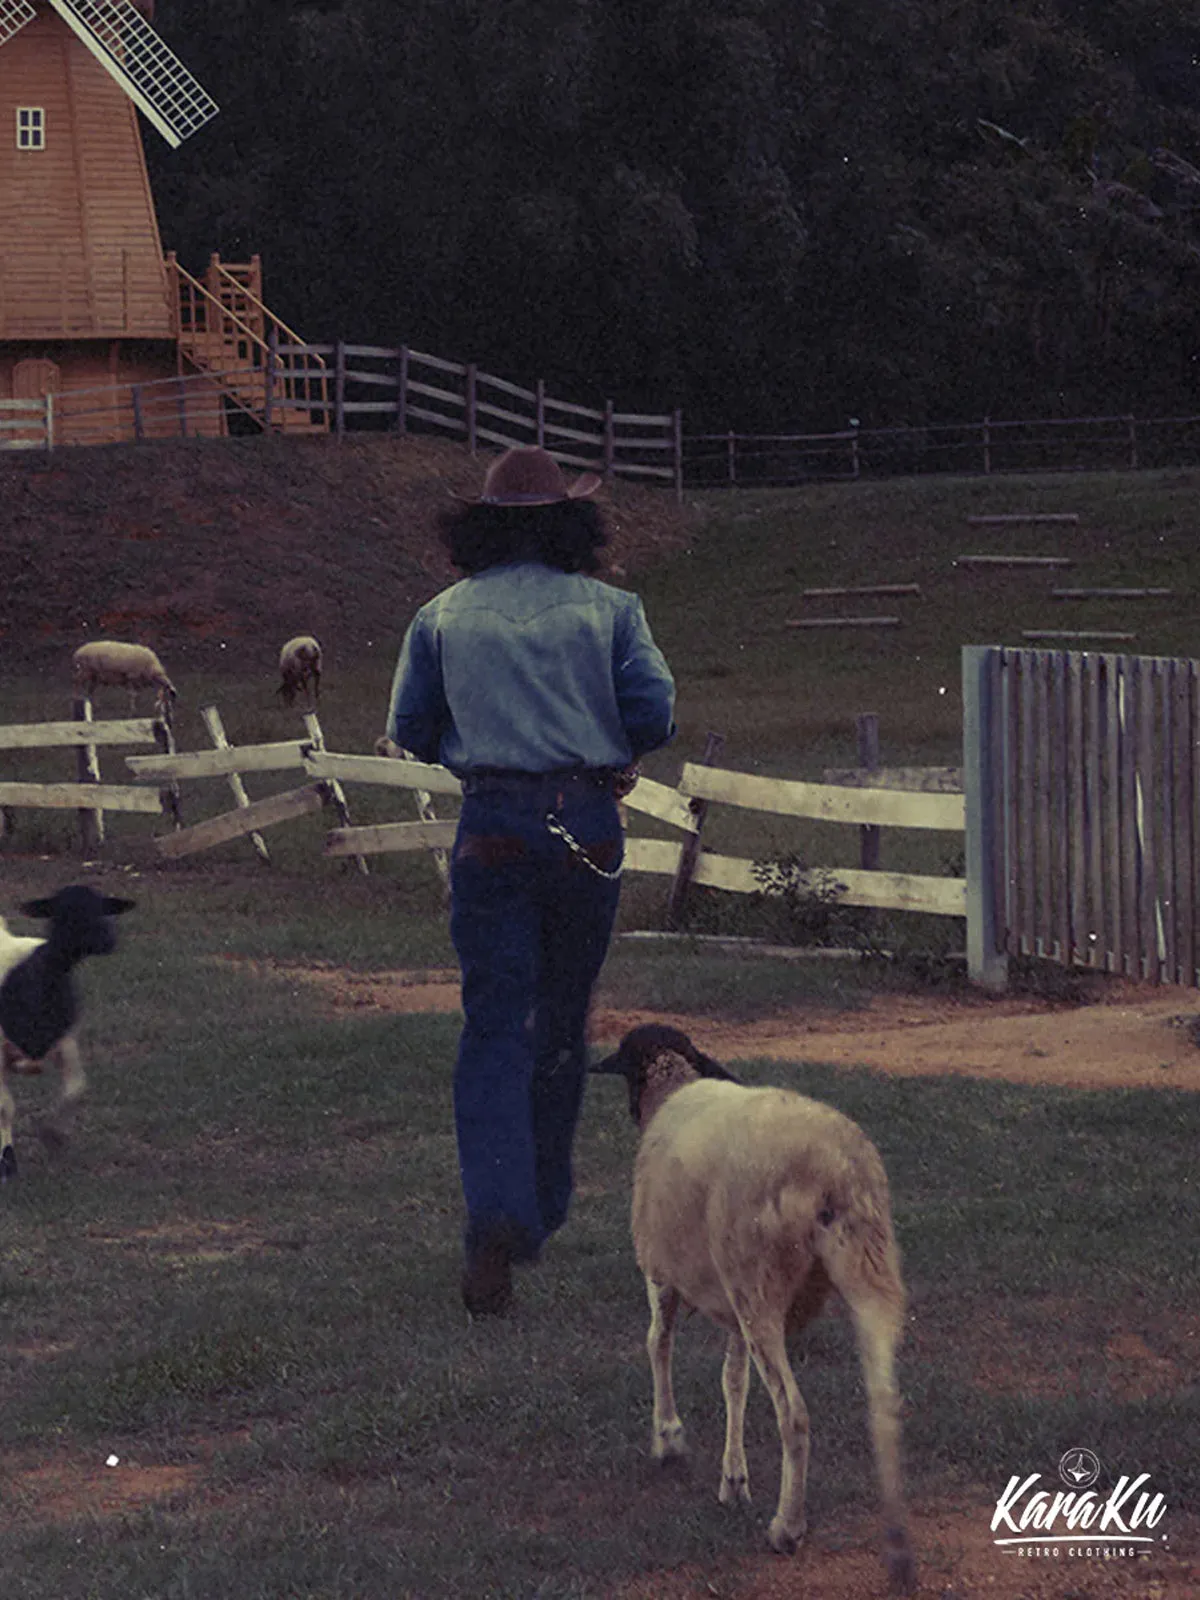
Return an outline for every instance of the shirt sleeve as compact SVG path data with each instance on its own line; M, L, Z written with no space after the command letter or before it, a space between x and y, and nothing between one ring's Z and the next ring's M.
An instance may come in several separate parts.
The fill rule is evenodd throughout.
M419 611L408 628L400 652L393 680L387 726L388 735L399 745L424 762L438 762L442 738L453 724L444 689L435 635L427 617Z
M630 596L631 604L623 610L614 638L614 682L619 713L634 759L666 744L675 734L674 710L675 684L665 658L652 637L640 597Z

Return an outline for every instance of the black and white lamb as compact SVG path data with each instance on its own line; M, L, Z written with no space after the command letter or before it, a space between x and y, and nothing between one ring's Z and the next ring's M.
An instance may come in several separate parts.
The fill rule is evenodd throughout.
M84 957L109 953L115 948L116 936L112 918L132 908L134 901L100 893L86 886L74 885L60 889L52 896L27 902L19 908L28 916L49 921L46 939L12 935L0 921L0 1183L16 1176L17 1167L13 1143L14 1102L8 1085L11 1074L40 1072L46 1060L56 1060L61 1070L60 1097L53 1120L42 1127L43 1138L52 1146L63 1142L63 1123L86 1087L76 1032L80 1010L72 979L72 970Z
M664 1461L684 1453L683 1430L672 1393L671 1360L674 1324L681 1305L698 1309L728 1332L722 1378L727 1424L719 1499L724 1504L750 1500L743 1437L750 1359L773 1401L782 1444L781 1490L768 1538L776 1552L791 1554L806 1531L805 1501L809 1446L809 1416L787 1357L785 1337L817 1314L831 1288L840 1294L853 1318L863 1371L885 1524L885 1561L893 1589L910 1590L915 1580L900 1466L900 1399L895 1376L895 1351L904 1325L905 1299L885 1171L877 1150L857 1125L834 1108L786 1089L744 1087L677 1029L647 1024L629 1032L616 1052L590 1069L626 1078L632 1114L642 1131L633 1175L632 1228L637 1259L646 1281L652 1315L647 1344L653 1378L652 1455Z

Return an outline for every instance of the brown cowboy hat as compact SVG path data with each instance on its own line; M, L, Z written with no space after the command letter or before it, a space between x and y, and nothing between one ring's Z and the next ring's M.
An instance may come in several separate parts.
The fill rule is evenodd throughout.
M473 504L521 507L543 506L593 496L602 483L600 476L591 472L582 473L569 488L560 466L545 449L535 446L509 448L488 467L481 495L475 496L457 496Z

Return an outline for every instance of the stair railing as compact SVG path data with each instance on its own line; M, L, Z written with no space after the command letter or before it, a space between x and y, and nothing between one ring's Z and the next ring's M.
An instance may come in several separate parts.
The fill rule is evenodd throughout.
M241 377L247 367L262 373L262 412L267 425L291 402L316 399L325 404L328 392L326 364L319 355L301 357L305 365L293 364L297 358L278 355L278 334L269 342L177 261L174 251L167 253L165 264L174 285L173 303L178 321L178 338L182 349L192 345L199 364L207 333L221 343L236 343ZM214 259L211 268L263 313L264 319L286 335L289 345L303 346L303 341L275 316L251 290ZM205 366L211 377L220 379L220 368ZM233 383L228 386L235 399L245 407ZM215 329L209 329L206 322L215 314ZM274 394L278 382L281 394Z
M289 400L315 400L326 406L329 399L329 375L326 361L318 354L308 352L304 340L269 308L257 293L214 255L210 262L210 271L216 274L218 280L252 305L269 327L268 346L275 369L283 384L284 405ZM301 353L293 355L288 352L298 346Z

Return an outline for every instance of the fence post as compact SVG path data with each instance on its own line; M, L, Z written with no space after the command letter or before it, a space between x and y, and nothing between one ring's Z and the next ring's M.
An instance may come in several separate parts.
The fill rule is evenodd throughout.
M727 460L728 482L731 487L736 486L736 435L731 429L727 435L726 444L727 448Z
M399 352L397 368L397 394L395 414L395 430L402 435L407 434L407 396L410 352L408 346L402 346Z
M991 458L990 417L985 417L982 424L983 468L985 475L991 475Z
M345 429L345 399L346 365L345 340L338 338L335 347L335 433L338 438L344 437Z
M273 325L268 333L263 420L264 432L269 434L273 426L274 392L279 359L278 354L278 329Z
M851 475L854 480L858 479L860 475L859 434L860 423L858 418L850 418L851 438L851 462L852 466Z
M677 502L682 503L683 495L683 409L676 408L673 414L673 445L675 492Z
M54 413L53 394L47 393L44 398L45 402L45 444L47 452L53 449L54 443L54 425L55 417Z
M539 378L536 383L535 392L535 407L536 445L543 448L545 441L545 384L543 379Z
M1003 945L1003 906L998 903L997 889L1004 839L998 816L1001 775L997 744L1001 726L1001 708L997 702L998 672L991 664L998 659L990 647L966 646L962 654L963 708L963 771L965 814L965 853L968 975L972 981L997 990L1008 986L1008 957Z
M869 771L877 770L880 764L880 752L878 718L877 713L863 713L856 716L857 756L859 766ZM881 829L878 825L862 824L859 829L860 843L860 867L865 870L877 870L880 864L881 842Z
M170 816L176 829L182 826L180 794L178 781L170 781L159 793L160 804L165 815ZM176 753L173 730L170 723L163 717L157 717L154 722L154 737L156 746L163 755L171 756ZM164 704L169 710L169 701Z
M181 376L176 378L177 405L180 431L180 436L184 438L188 437L186 397L186 380Z
M666 913L666 924L669 929L678 929L682 923L688 891L700 851L701 835L709 803L700 799L693 799L688 803L696 822L696 830L685 834L681 849L680 858L670 892ZM706 735L706 741L700 764L707 766L713 765L724 744L724 736L710 730Z
M615 456L614 402L608 398L605 403L603 430L603 474L606 478L612 473Z
M229 744L218 708L214 706L200 707L200 714L214 747L218 749L229 749ZM228 782L238 808L247 808L250 803L240 774L235 771L228 774ZM249 836L256 852L264 864L270 865L269 850L260 832L252 831Z
M1136 419L1131 413L1127 418L1129 451L1129 465L1132 470L1138 470L1138 452L1136 430Z
M327 780L329 793L341 824L346 827L350 826L351 819L343 788L340 782L336 778ZM317 752L326 750L324 736L316 712L310 711L303 714L305 728L313 747ZM369 875L369 866L364 856L360 855L355 858L359 873L364 876Z
M477 453L477 368L475 363L467 363L465 371L465 411L466 435L469 452L474 457Z
M104 841L105 834L103 809L79 809L78 816L82 845L85 852L89 852ZM96 745L79 745L77 749L77 773L80 782L95 784L101 782L101 776ZM89 722L93 721L93 707L89 697L84 696L73 701L73 719Z

